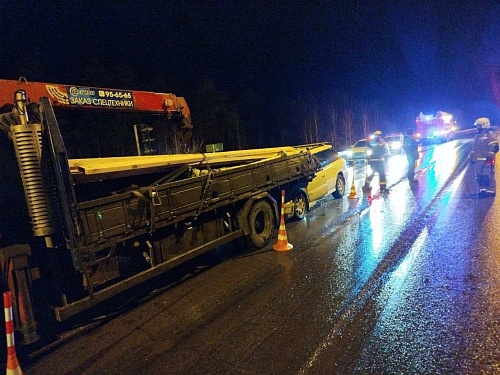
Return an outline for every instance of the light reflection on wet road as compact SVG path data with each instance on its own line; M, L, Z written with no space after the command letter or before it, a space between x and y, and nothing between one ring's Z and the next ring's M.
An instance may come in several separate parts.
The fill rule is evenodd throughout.
M414 233L407 230L389 250L385 250L390 256L376 266L384 270L379 279L375 277L373 254L380 246L380 235L371 235L372 255L368 245L362 252L367 259L357 269L372 278L367 298L359 302L360 313L351 305L352 312L347 316L345 324L327 335L301 373L413 373L500 373L500 248L498 232L500 220L499 201L492 198L478 199L472 170L467 168L462 172L436 197L444 183L467 153L452 143L441 149L437 147L423 158L419 175L419 188L415 193L416 202L405 201L411 194L399 196L397 202L407 209L415 204L415 209L412 214ZM382 226L383 237L392 238L398 210L390 210L390 214L382 218L372 203L369 222L373 231ZM384 202L390 202L395 196L396 186ZM350 354L339 352L338 347L350 348ZM414 222L415 216L423 221L423 227ZM457 156L443 161L444 156ZM426 209L425 204L432 202L430 209ZM360 276L360 285L366 286ZM364 321L363 329L358 325Z

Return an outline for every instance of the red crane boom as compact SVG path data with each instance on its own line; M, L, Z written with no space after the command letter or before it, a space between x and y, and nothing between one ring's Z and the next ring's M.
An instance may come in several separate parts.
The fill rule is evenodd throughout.
M22 77L18 81L0 79L0 109L12 106L14 100L13 93L18 90L24 90L28 98L33 101L37 101L42 97L48 97L54 107L87 108L117 110L127 110L131 111L164 114L168 116L181 115L185 119L184 126L190 128L190 113L188 105L183 97L179 97L171 93L161 93L131 90L105 88L38 82L31 82Z

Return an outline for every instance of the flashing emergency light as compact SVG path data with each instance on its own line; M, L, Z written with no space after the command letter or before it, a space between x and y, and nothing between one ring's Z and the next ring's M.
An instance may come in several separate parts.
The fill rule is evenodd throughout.
M445 123L450 123L452 119L453 116L450 114L444 114L443 113L442 118Z

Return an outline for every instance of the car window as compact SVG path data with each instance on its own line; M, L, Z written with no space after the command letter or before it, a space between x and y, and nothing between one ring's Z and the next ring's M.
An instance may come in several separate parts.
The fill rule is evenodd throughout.
M368 146L368 142L365 140L361 140L357 141L354 145L354 147L366 147Z
M319 161L322 167L326 166L327 165L340 158L340 157L336 152L331 149L329 149L316 153L315 155L316 157Z

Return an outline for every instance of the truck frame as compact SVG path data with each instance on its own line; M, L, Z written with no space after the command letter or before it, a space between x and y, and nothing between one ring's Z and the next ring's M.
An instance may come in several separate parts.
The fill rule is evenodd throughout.
M69 159L54 110L54 101L42 92L34 95L42 95L37 102L30 103L25 90L15 87L13 110L7 113L3 128L13 143L29 218L11 218L29 221L32 234L27 242L0 245L1 270L5 286L12 292L15 327L22 334L25 345L38 341L37 324L40 316L48 316L58 322L62 322L209 250L241 237L246 237L258 248L268 243L279 223L278 202L284 189L289 201L308 183L320 166L318 162L305 148L290 147L215 153L78 159ZM182 109L174 111L184 125L188 114ZM157 111L156 104L153 109L146 107L135 110ZM4 231L0 222L0 234Z

